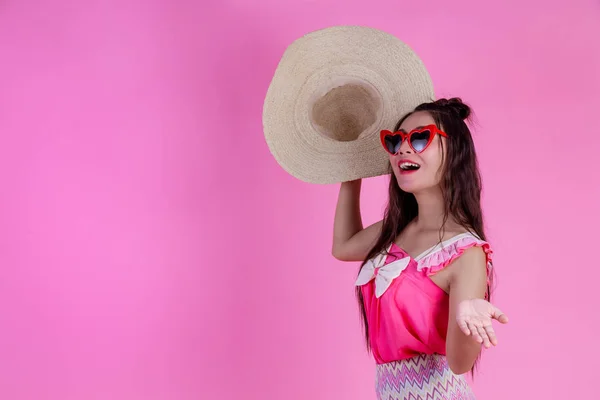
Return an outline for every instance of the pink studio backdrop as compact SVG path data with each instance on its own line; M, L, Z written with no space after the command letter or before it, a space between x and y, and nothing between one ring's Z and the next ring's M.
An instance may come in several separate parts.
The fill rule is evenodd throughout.
M361 24L387 30L410 44L427 63L439 96L459 95L472 105L478 118L476 141L485 182L485 208L489 233L495 248L498 285L494 301L512 318L508 327L498 327L500 346L485 353L474 387L481 400L597 398L597 380L600 260L598 242L600 191L600 142L597 118L600 107L600 3L591 1L454 2L344 1L340 0L288 1L45 1L7 0L0 5L0 268L0 399L131 399L373 399L373 363L363 348L353 288L357 265L337 262L330 254L333 215L338 186L307 185L287 175L275 162L265 145L261 124L262 101L275 68L286 46L304 33L334 24ZM386 178L365 181L363 203L366 224L380 217L385 197Z

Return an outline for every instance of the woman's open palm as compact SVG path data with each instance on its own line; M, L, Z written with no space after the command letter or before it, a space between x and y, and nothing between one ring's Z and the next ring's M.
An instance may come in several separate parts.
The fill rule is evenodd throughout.
M460 304L459 302L456 319L459 327L467 336L471 335L478 343L482 343L487 349L492 345L497 345L497 339L492 324L492 320L495 319L504 324L508 322L508 317L492 304L485 300L481 299L463 300Z

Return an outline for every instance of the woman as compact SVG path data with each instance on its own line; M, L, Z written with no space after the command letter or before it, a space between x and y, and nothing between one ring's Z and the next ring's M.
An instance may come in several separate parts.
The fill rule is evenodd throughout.
M363 229L359 206L360 180L341 184L334 225L333 256L342 261L363 261L356 283L357 295L364 324L366 342L377 363L376 388L379 399L470 399L473 394L462 374L472 370L483 346L487 347L498 344L491 323L493 318L505 324L509 320L501 311L488 302L492 277L491 247L486 241L480 203L481 183L472 136L466 122L471 112L469 107L456 97L423 104L397 122L394 132L381 131L381 140L384 150L388 152L392 171L389 188L389 202L383 220Z

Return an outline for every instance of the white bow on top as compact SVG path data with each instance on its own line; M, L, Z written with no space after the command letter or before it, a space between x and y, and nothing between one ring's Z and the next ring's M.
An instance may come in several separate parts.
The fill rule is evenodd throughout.
M385 253L377 256L367 261L360 271L356 282L356 286L363 286L375 278L375 294L378 299L388 289L394 279L398 277L402 272L409 265L410 257L405 257L384 265L387 255Z

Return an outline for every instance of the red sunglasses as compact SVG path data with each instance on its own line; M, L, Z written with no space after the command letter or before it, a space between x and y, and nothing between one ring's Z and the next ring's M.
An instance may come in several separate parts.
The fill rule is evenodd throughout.
M392 132L388 130L381 130L380 135L381 143L387 152L393 155L398 153L402 143L404 140L408 140L410 148L417 153L423 152L431 143L436 133L447 138L446 133L438 129L434 124L418 128L406 133L402 131Z

